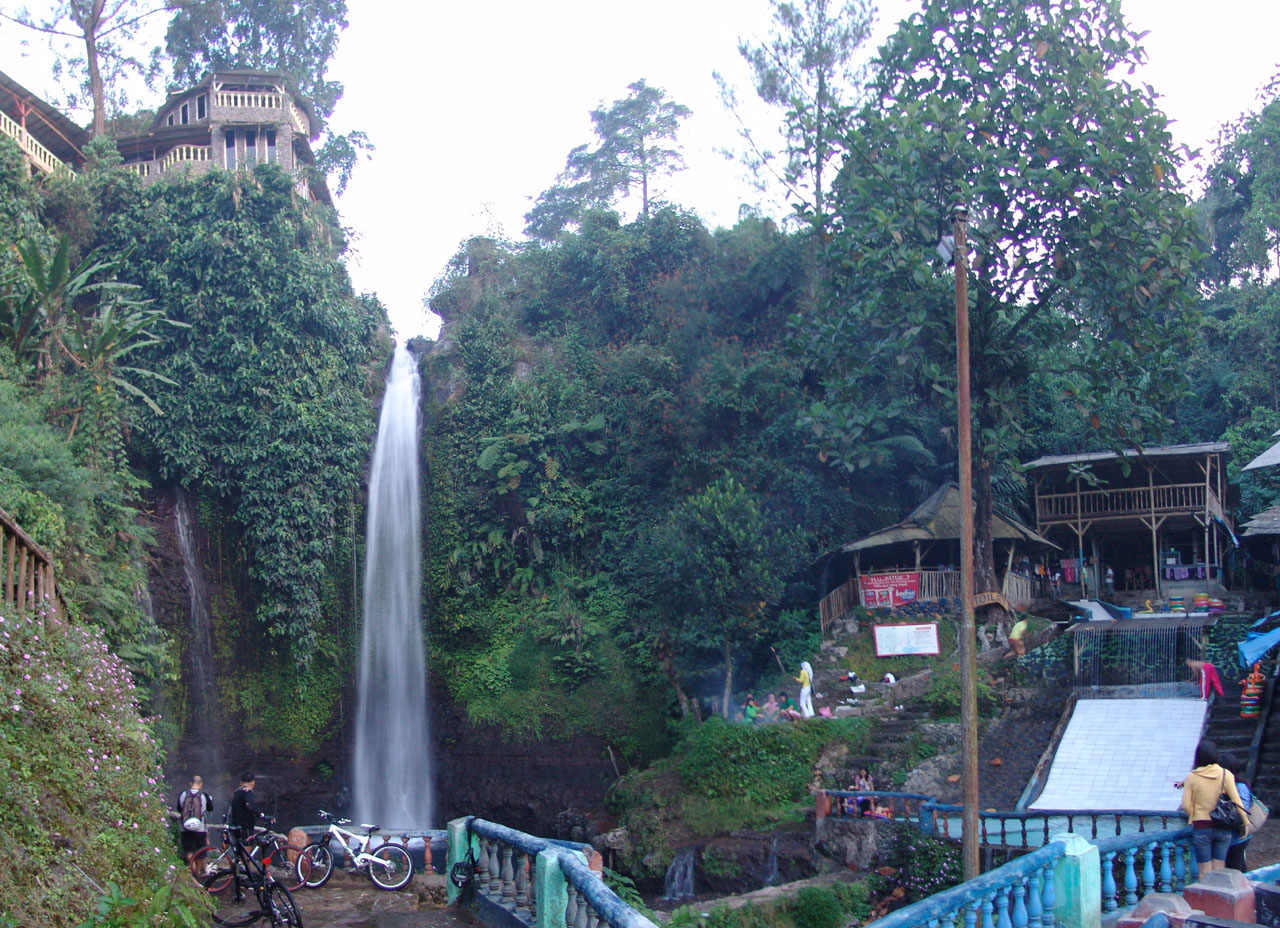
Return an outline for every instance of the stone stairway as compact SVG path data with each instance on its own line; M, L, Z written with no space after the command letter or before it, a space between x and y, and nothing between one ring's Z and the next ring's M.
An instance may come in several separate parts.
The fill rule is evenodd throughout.
M1223 687L1227 695L1215 699L1208 718L1207 736L1215 742L1220 756L1227 752L1243 765L1247 765L1250 745L1256 730L1257 718L1240 718L1240 694L1236 691L1234 686L1229 683Z
M1250 785L1261 798L1272 808L1280 807L1280 713L1273 708L1267 723L1261 744L1255 780Z

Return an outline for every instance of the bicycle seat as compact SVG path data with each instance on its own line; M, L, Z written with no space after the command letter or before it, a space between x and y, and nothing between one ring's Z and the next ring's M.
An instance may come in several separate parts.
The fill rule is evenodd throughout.
M370 833L377 832L381 826L362 823L360 827L367 830Z

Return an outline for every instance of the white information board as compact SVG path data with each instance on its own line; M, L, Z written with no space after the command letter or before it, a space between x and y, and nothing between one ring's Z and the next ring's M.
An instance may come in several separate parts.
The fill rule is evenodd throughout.
M874 629L876 656L881 657L917 655L936 655L940 653L936 623L917 624L874 625Z

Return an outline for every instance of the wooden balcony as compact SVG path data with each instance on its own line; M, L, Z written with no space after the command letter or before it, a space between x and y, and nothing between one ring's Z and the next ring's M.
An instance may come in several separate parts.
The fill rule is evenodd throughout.
M14 139L32 164L39 170L47 174L62 172L74 175L74 171L54 155L43 145L29 134L21 125L4 113L0 111L0 132Z
M1132 519L1155 516L1204 514L1224 518L1223 507L1216 493L1203 483L1121 488L1045 494L1036 494L1037 520L1040 526L1066 523Z

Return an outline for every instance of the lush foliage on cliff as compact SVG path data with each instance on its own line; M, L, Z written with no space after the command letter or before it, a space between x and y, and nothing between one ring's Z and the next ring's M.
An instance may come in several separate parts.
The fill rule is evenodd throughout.
M132 676L122 661L111 653L100 631L85 625L45 627L44 608L0 614L0 829L6 852L0 856L0 925L77 926L98 909L100 895L114 900L106 904L121 924L180 924L204 903L178 860L169 830L157 745L140 709Z
M355 297L340 258L342 240L329 215L299 199L290 178L274 166L146 186L121 168L109 141L92 144L88 168L78 176L33 183L11 143L0 143L0 179L6 190L0 285L0 384L7 427L0 438L0 507L7 509L54 553L58 578L74 614L107 628L112 646L153 683L173 675L178 655L145 611L146 546L155 542L141 517L148 485L183 486L200 499L202 530L218 538L215 643L233 713L253 711L255 699L238 699L246 673L306 712L268 714L280 724L249 725L261 740L306 751L330 731L335 706L354 657L352 575L357 530L356 498L375 423L367 394L376 387L375 371L390 350L382 308L374 301ZM182 722L186 702L178 691L166 729Z
M426 379L437 390L427 423L430 476L429 586L433 661L474 720L496 720L526 730L564 731L578 726L607 732L639 684L641 703L665 716L670 701L723 691L725 665L759 666L773 643L793 665L816 627L813 586L801 566L847 533L858 518L846 478L826 467L799 440L794 418L806 385L780 343L786 317L808 298L810 264L805 243L757 219L712 235L691 215L665 207L627 226L608 213L586 214L581 230L543 248L474 240L433 293L432 306L452 321L446 337L456 350L430 358Z

